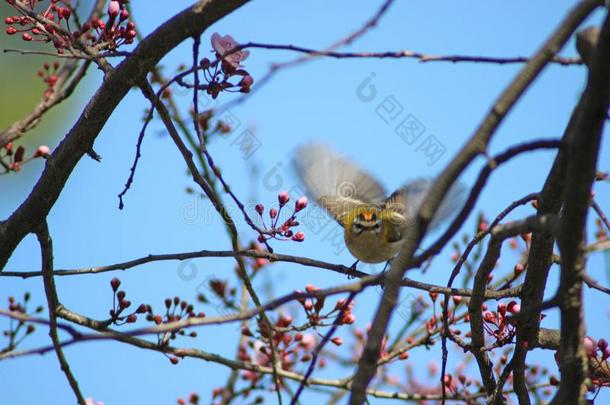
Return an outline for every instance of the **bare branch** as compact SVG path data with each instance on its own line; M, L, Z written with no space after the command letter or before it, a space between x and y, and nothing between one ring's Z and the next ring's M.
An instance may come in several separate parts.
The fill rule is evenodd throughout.
M52 241L46 223L43 223L39 228L36 233L41 249L44 285L46 295L49 314L49 335L53 343L53 346L62 370L66 376L70 386L76 397L77 401L80 405L86 405L84 397L81 392L78 383L71 370L68 362L63 352L62 345L57 332L57 312L60 305L53 278L53 252Z
M427 226L439 206L444 196L465 168L479 155L485 152L489 141L504 118L524 92L543 69L564 45L577 28L592 11L604 2L594 0L588 0L579 3L569 14L556 30L523 68L502 94L470 139L436 181L419 211L416 224L410 228L400 253L393 263L388 275L389 282L378 307L366 345L359 363L349 404L359 405L365 402L366 388L375 374L381 343L389 322L391 314L395 307L398 294L398 283L411 263L415 251L425 234Z
M585 244L586 221L591 200L591 188L596 176L596 164L598 159L603 129L610 103L610 14L607 14L589 68L590 72L585 91L580 101L574 130L566 140L567 158L563 212L561 217L558 243L561 254L561 272L559 294L561 313L561 341L559 352L561 379L559 390L550 405L569 403L574 404L586 404L587 357L584 347L584 331L582 285L586 260Z

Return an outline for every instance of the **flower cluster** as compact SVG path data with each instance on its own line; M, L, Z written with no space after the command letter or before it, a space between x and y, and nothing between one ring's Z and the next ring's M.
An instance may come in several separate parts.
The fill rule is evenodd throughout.
M515 333L515 326L509 322L507 314L517 314L520 310L520 305L514 300L506 304L500 302L497 306L497 311L486 310L483 314L484 328L487 333L501 343L511 341Z
M121 283L118 278L113 278L110 283L114 294L113 301L113 309L110 310L110 318L109 323L113 323L118 325L137 322L137 314L146 314L145 319L155 325L165 324L179 321L186 318L205 318L204 312L195 313L193 305L177 296L173 298L166 298L164 302L165 310L164 314L155 313L151 305L144 304L140 304L136 310L126 315L124 311L131 306L131 302L126 299L126 292L118 289ZM170 340L174 340L179 335L193 338L197 337L197 333L193 331L187 333L184 329L179 329L157 334L157 345L162 346L167 346ZM171 355L165 354L173 364L179 363L179 358Z
M93 46L98 50L114 50L125 44L131 44L136 36L135 24L128 20L129 14L125 7L127 0L120 1L110 1L107 12L108 16L106 21L99 19L92 19L90 22L83 24L82 31L76 36L85 35L90 45Z
M44 145L39 146L33 154L26 158L25 155L26 150L24 146L21 145L14 149L14 143L10 142L0 149L0 162L5 168L5 173L12 171L19 172L23 165L36 158L42 157L46 157L51 153L48 147ZM5 163L7 159L9 163Z
M137 314L146 314L145 319L149 322L159 325L179 321L185 318L202 318L206 316L202 312L195 314L193 305L177 297L165 299L165 314L156 314L151 306L146 304L140 304L134 312L126 313L127 309L131 307L131 302L126 299L126 292L119 289L121 282L118 278L113 278L110 283L113 291L113 307L110 311L110 319L108 322L117 325L137 322ZM170 340L176 339L178 335L196 338L197 334L194 330L188 333L183 328L171 331L157 334L158 346L167 346ZM180 360L174 356L166 355L173 364L177 364Z
M43 81L46 85L46 88L44 94L45 99L50 98L53 93L54 87L58 80L57 72L60 66L59 62L55 61L51 66L49 63L44 63L43 68L36 73Z
M238 359L242 361L257 364L261 366L272 367L272 352L267 339L271 338L273 343L276 355L283 370L293 370L297 364L310 361L312 357L312 351L316 346L317 341L315 336L311 334L296 332L290 330L293 322L293 317L286 315L281 315L274 323L272 332L268 330L259 322L260 333L266 340L257 338L248 327L243 327L241 333L245 336L249 338L246 344L240 346L239 350ZM242 371L242 379L255 383L262 376L257 373L252 371ZM222 395L222 391L218 393Z
M194 306L187 301L177 296L173 298L167 298L164 300L165 312L163 315L155 313L150 305L146 305L146 320L157 325L165 324L179 321L183 319L194 318L205 318L204 312L194 313ZM187 336L193 338L197 337L197 332L193 331L187 332L184 328L157 334L157 344L160 346L167 346L170 340L174 340L179 336ZM179 361L178 357L167 355L172 364L177 364Z
M207 83L202 88L214 99L223 91L249 93L254 80L251 75L245 70L241 64L249 55L249 51L239 50L239 45L230 35L222 36L215 32L210 39L216 59L215 63L204 57L200 62L200 65L203 70L205 79ZM232 78L239 78L238 82L232 82Z
M355 322L356 318L352 311L355 304L353 300L347 306L347 301L344 299L339 299L332 310L326 313L322 313L325 303L325 297L318 298L299 298L297 299L305 311L309 322L311 325L316 326L321 325L321 321L329 319L335 316L342 315L338 322L339 325L348 324L352 324ZM305 288L306 292L312 293L321 289L309 283ZM296 293L303 293L300 291L296 291Z
M38 14L35 10L42 1L32 0L26 3L18 3L13 0L8 0L9 4L22 14L8 17L4 20L7 25L6 33L10 35L21 34L21 38L27 42L52 42L58 53L62 54L67 50L77 49L85 45L93 46L96 51L107 50L114 50L124 44L131 44L136 36L135 26L133 22L128 21L129 14L125 7L128 0L110 1L107 11L108 17L106 21L96 18L92 19L76 29L71 28L70 22L73 16L73 9L67 4L58 0L52 0L47 8Z
M35 331L35 325L21 320L14 322L9 322L9 329L3 330L2 335L9 340L6 345L0 346L0 353L2 353L14 350L24 339ZM21 303L16 300L13 296L8 296L8 311L24 315L30 315L40 313L43 311L43 307L39 306L32 312L28 311L27 306L30 299L30 293L26 292Z
M123 290L118 290L121 282L118 278L114 277L110 282L113 293L113 306L109 312L110 318L109 322L117 325L121 325L127 323L135 323L137 320L137 314L143 314L147 312L147 307L145 304L141 304L136 310L128 314L125 314L126 310L131 307L131 301L126 299L126 292Z
M585 349L589 362L589 375L591 382L591 390L603 387L610 387L610 348L606 339L600 339L596 342L593 338L586 336L584 342Z
M263 217L265 207L261 204L256 204L255 210L259 216L262 224L265 229L259 234L258 241L263 243L272 238L279 240L292 240L298 242L304 241L306 235L301 231L294 233L291 228L298 226L300 222L296 221L296 214L307 207L308 201L307 197L301 197L296 200L293 211L287 219L280 223L282 211L290 199L288 192L283 191L278 194L279 209L271 207L268 212L270 223L268 228Z

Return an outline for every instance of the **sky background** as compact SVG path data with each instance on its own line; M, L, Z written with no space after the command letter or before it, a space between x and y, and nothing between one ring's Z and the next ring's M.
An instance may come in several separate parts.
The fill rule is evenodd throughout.
M239 125L226 137L211 142L210 150L236 194L245 202L274 204L278 191L299 186L288 164L296 145L321 140L363 165L391 191L410 179L437 175L476 128L492 103L522 66L518 65L423 63L408 59L321 59L282 71L245 102L225 112ZM151 254L230 249L230 243L220 220L207 202L185 192L190 183L183 160L157 120L149 126L134 184L125 199L126 207L119 211L117 197L129 174L146 103L138 91L131 91L115 111L95 143L95 150L103 157L102 164L85 157L78 164L49 217L57 269L89 267L115 263ZM498 56L529 56L539 47L571 7L572 1L502 1L448 2L442 6L424 1L396 1L379 25L347 49L354 51L412 50L426 53ZM175 367L161 354L111 342L77 344L64 350L84 394L109 404L174 404L177 397L196 391L208 403L212 389L225 383L230 369L188 358ZM202 57L211 50L209 39L213 32L232 35L238 41L297 45L321 49L360 27L377 9L382 2L327 1L289 2L259 0L246 5L210 28L202 37ZM148 303L161 310L164 298L178 295L192 302L210 278L232 278L234 263L233 259L200 259L186 263L156 262L123 272L55 279L64 306L99 320L107 316L112 297L108 281L117 275L133 304ZM585 68L549 65L499 128L490 146L491 154L528 140L559 138L584 85ZM0 362L0 404L74 403L73 395L53 353ZM514 200L540 189L554 157L552 151L524 155L496 170L463 231L472 234L477 211L492 218ZM280 262L264 268L256 283L263 300L301 289L309 282L324 288L346 283L344 275ZM70 103L51 113L45 126L23 141L28 145L48 144L53 150L80 114L82 107L100 83L101 75L92 68ZM354 261L343 245L326 242L327 229L335 234L341 229L332 223L317 235L303 226L307 236L304 244L273 242L275 251L349 265ZM34 161L16 175L0 176L0 218L6 218L27 195L43 169L43 161ZM234 325L198 330L198 339L183 339L176 343L233 357L238 337ZM163 2L163 7L151 7L151 1L132 0L135 19L144 35L191 3L186 1ZM610 318L608 297L585 288L587 333L597 338L608 337ZM46 305L41 279L0 278L0 302L5 307L8 296L32 292L32 305ZM272 64L299 56L289 52L253 49L244 65L257 82ZM34 236L28 236L14 252L6 270L37 270L40 266L39 248ZM413 270L411 278L444 285L452 267L449 250L443 251L425 275ZM366 327L378 303L378 291L370 290L356 297L357 326ZM40 59L2 53L0 66L6 78L10 68L38 70ZM440 357L440 344L430 350L414 349L409 361L423 381L427 372L421 366ZM394 130L404 119L415 119L426 129L414 144L407 144ZM191 41L186 41L162 61L166 73L173 72L180 63L190 63ZM609 257L597 253L589 261L589 274L607 285ZM237 139L248 128L260 142L260 147L245 160ZM419 148L432 135L446 151L433 162ZM552 352L533 351L527 359L547 366L557 374ZM32 72L30 79L10 81L24 87L23 93L42 94L43 88ZM48 345L47 332L41 327L21 348ZM610 209L610 189L605 182L594 189L603 208ZM484 162L480 158L459 180L470 186ZM607 129L598 168L607 172L610 155ZM256 236L239 215L235 215L244 244ZM510 271L518 258L510 252L502 257L498 271ZM317 375L332 378L344 377L348 372L331 367ZM389 99L401 113L392 119L381 112ZM558 311L548 311L542 326L557 327ZM546 295L555 291L559 272L553 267ZM529 206L511 213L512 220L534 212ZM404 363L391 369L399 379L405 380ZM303 404L327 397L314 393L303 396ZM402 299L409 303L420 292L404 290ZM570 41L561 54L575 56L574 41ZM452 350L449 371L463 359ZM222 105L233 97L221 95L219 104L202 103L202 107ZM610 391L599 393L598 403L610 402ZM199 307L210 315L216 314L213 304ZM337 333L351 344L348 327ZM400 317L393 317L392 332L400 329ZM25 113L3 117L2 126ZM6 104L16 103L6 92L0 98ZM186 265L195 272L191 278L182 276ZM191 96L185 93L182 101L185 112ZM598 12L586 25L602 21ZM0 44L4 47L24 47L23 43ZM0 329L5 329L9 321L0 318ZM285 309L301 316L293 306ZM364 94L375 94L369 102Z

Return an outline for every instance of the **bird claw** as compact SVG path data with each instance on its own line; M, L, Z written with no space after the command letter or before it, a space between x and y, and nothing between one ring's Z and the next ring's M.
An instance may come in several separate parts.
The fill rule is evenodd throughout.
M359 262L359 260L356 260L350 267L347 273L347 278L350 280L356 278L356 271L357 267L356 267Z

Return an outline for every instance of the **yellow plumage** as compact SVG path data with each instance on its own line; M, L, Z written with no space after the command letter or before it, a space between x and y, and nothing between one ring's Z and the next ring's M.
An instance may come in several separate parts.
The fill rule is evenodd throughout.
M422 179L408 183L387 197L384 189L377 180L353 163L340 156L324 145L312 144L300 147L296 152L294 163L297 172L312 198L319 204L343 226L345 243L350 252L359 260L369 263L377 263L389 260L398 253L405 231L413 220L432 183L430 180ZM442 203L437 213L431 222L430 227L434 227L454 212L456 207L462 204L464 195L464 188L459 185L452 188Z

